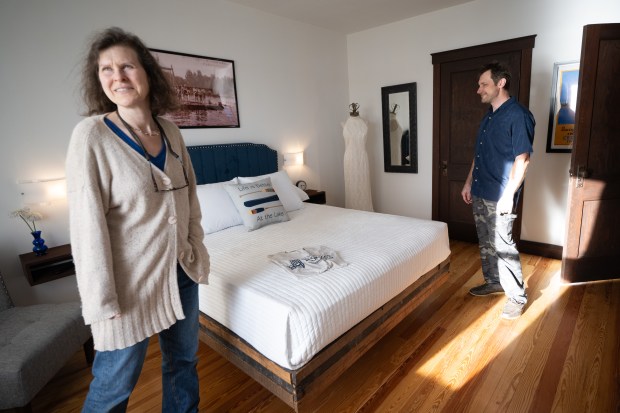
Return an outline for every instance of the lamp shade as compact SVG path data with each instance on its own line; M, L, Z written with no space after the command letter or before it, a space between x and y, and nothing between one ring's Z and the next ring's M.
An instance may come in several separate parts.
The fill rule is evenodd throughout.
M17 182L20 186L20 190L22 197L22 202L26 205L49 205L56 201L66 198L66 182L64 177L59 178L43 179L18 180Z
M284 156L284 166L286 166L303 165L304 161L304 152L302 151L303 152L289 153L285 153Z

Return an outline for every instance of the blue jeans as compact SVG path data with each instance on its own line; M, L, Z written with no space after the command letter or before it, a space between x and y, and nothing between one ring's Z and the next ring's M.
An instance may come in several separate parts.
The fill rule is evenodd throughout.
M199 315L198 302L198 285L186 275L178 264L177 277L185 319L179 320L168 329L159 333L159 340L162 357L162 383L163 395L162 412L179 413L198 411L199 395L199 387L196 367L197 363ZM97 351L92 368L93 378L82 411L88 413L125 412L131 394L138 380L148 347L149 338L125 349L110 351Z
M525 304L527 301L519 253L512 235L514 221L517 217L516 213L501 215L496 215L496 207L497 203L473 196L473 211L479 243L483 275L487 283L500 283L507 296L519 303Z

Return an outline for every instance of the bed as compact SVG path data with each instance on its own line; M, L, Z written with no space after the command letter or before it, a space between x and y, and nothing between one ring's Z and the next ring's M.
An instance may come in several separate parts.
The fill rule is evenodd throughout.
M249 232L245 223L226 223L215 229L203 221L203 227L208 228L204 241L211 256L211 272L208 286L200 286L200 338L207 344L297 411L309 411L319 395L370 348L429 296L447 279L450 255L447 226L439 222L306 203L297 208L301 201L275 184L286 174L278 170L277 153L263 144L226 144L188 147L199 186L199 200L213 204L215 190L239 184L239 177L268 176L287 210L287 218ZM299 276L275 264L268 256L285 251L299 251L308 246L326 246L339 254L344 264L313 275ZM208 215L215 209L203 210L203 215Z

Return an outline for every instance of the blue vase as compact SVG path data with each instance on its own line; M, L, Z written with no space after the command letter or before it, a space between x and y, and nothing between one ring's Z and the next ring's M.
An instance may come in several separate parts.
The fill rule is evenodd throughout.
M41 232L42 231L38 230L31 233L34 238L33 242L32 242L34 246L33 248L33 252L38 256L40 256L46 254L48 248L45 244L45 240L41 238Z

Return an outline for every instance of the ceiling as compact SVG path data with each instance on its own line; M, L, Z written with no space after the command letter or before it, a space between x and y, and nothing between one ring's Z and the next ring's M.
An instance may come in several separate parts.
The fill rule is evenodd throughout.
M341 33L348 34L390 23L469 2L474 0L228 0L228 1L312 25L330 29Z

